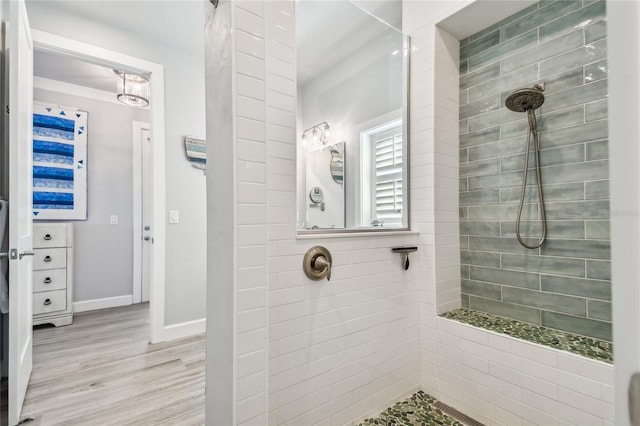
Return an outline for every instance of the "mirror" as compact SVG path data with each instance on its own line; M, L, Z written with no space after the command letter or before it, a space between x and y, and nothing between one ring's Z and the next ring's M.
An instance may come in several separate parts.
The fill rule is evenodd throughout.
M340 142L329 149L332 157L330 163L330 172L332 177L334 181L342 186L344 182L344 158L345 142Z
M296 2L297 104L298 234L309 233L400 230L408 228L407 161L408 38L398 31L401 18L401 1L368 2L367 12L347 0L323 1L306 0Z
M312 230L323 229L345 229L345 202L344 179L344 163L345 141L314 151L306 151L306 174L305 179L306 187L305 192L308 196L308 201L306 219L307 226Z

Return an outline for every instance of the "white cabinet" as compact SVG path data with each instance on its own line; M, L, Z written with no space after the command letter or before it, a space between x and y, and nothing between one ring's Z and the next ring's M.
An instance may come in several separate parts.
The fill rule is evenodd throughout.
M35 253L33 263L33 325L49 323L59 326L72 324L73 318L73 311L72 307L73 295L73 225L69 223L33 223L33 245Z

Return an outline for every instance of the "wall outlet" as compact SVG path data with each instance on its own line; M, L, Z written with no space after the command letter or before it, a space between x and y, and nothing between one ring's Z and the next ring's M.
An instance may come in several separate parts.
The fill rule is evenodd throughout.
M170 210L169 213L169 223L172 224L178 224L179 222L179 211L175 210Z
M110 218L110 224L113 225L118 225L119 221L119 219L118 215L111 215Z

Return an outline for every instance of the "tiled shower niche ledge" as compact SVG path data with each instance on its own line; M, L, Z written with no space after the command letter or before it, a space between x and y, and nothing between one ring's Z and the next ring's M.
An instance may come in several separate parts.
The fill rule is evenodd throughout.
M589 358L613 364L613 347L612 343L574 334L564 332L524 322L463 308L441 314L441 317L453 320L527 341L580 355Z

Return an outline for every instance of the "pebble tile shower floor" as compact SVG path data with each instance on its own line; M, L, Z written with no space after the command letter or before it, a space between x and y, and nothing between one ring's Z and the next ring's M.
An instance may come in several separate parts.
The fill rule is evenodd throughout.
M358 426L381 425L424 426L441 425L464 426L464 424L445 414L433 405L436 403L436 399L422 391L419 391L407 399L398 403L382 412L378 417L366 419Z

